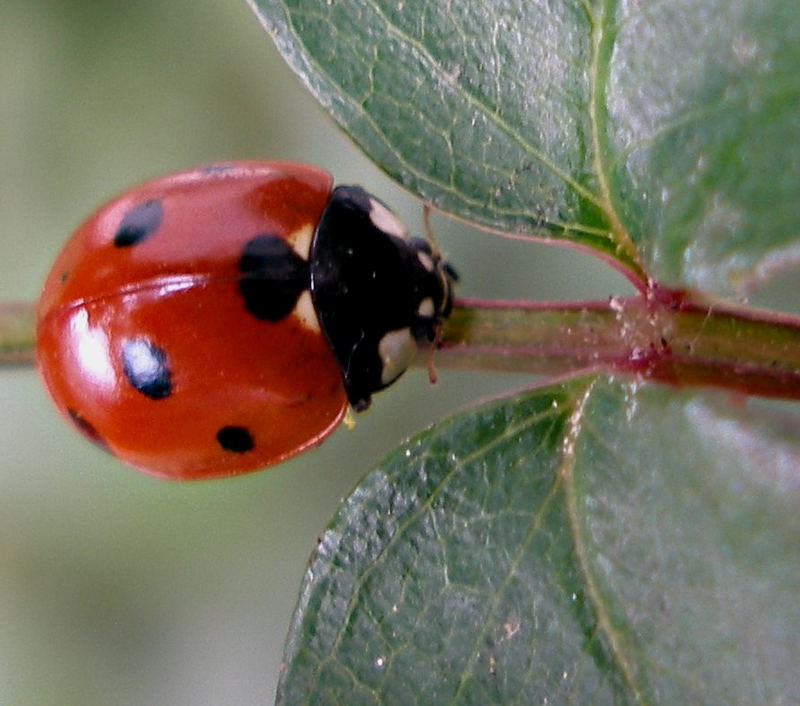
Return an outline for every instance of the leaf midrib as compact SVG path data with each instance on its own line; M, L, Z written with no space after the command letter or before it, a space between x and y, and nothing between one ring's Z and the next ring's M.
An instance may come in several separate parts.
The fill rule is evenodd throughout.
M343 614L349 618L352 614L360 593L359 589L380 564L382 560L403 536L407 528L419 519L423 513L429 512L434 501L463 466L488 453L492 448L541 420L551 416L557 416L561 410L559 405L548 409L538 414L526 417L512 427L507 427L489 442L467 455L461 458L448 470L420 504L405 517L398 521L392 536L383 546L367 567L359 574L354 582L354 587ZM331 662L338 662L338 650L348 620L343 620L325 656L317 662L313 684L309 686L309 693L313 693L319 682L324 666ZM391 476L386 475L383 481L385 485L392 482Z
M616 38L616 30L612 27L614 18L617 0L600 0L600 13L596 15L586 0L581 0L591 29L592 49L589 77L590 89L589 118L591 127L591 135L594 167L599 189L599 207L607 217L611 229L610 238L617 244L618 254L624 253L626 258L636 269L636 275L644 279L644 275L637 249L621 220L613 201L610 183L609 165L602 157L610 153L607 136L606 82L608 77L610 58Z
M585 590L585 594L597 621L598 628L608 642L608 650L611 660L636 703L644 705L650 703L637 681L633 660L626 654L623 644L623 637L615 627L599 587L594 578L581 522L576 491L574 473L577 459L576 446L580 437L585 431L585 422L586 410L593 393L597 381L595 377L585 388L567 422L562 461L558 474L563 482L566 510L577 563Z

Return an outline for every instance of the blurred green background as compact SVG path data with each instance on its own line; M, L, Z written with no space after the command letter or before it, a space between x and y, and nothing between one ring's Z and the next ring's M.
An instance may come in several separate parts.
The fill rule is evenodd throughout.
M412 371L394 388L381 394L353 431L340 430L318 450L274 469L231 480L186 485L163 482L130 471L84 441L55 415L32 369L0 370L0 687L1 705L271 704L286 633L307 559L333 510L361 476L399 441L442 416L480 398L531 383L530 377L442 371L440 385L429 387L424 371ZM209 161L236 158L270 158L312 162L333 171L338 181L364 184L391 204L413 229L421 230L421 205L382 176L328 120L282 62L244 1L184 0L2 0L0 16L0 299L34 299L52 259L71 230L102 201L137 181ZM438 217L433 221L441 244L463 275L462 295L576 299L630 292L628 285L612 270L582 253L498 239Z

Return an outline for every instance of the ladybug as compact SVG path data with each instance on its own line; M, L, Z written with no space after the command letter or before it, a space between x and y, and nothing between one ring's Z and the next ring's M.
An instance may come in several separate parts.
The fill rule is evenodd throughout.
M455 274L425 240L410 237L402 224L382 202L357 186L335 186L329 173L308 165L274 162L233 162L207 166L145 182L104 205L79 227L57 259L45 283L37 313L37 355L40 372L59 410L88 438L135 468L168 478L189 479L233 475L277 463L321 442L336 428L349 406L360 412L370 405L371 395L399 378L415 356L418 342L432 342L450 311Z

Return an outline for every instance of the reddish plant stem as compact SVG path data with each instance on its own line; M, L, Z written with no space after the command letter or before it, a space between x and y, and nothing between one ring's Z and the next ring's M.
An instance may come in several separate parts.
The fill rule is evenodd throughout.
M4 366L25 365L32 365L34 361L34 306L27 302L1 302L0 307L0 365Z
M640 296L578 303L460 300L443 332L441 349L436 354L437 368L477 368L559 375L587 368L637 375L643 379L683 386L693 385L721 387L749 394L800 400L800 319L762 311L688 302L680 293L661 293L648 299Z
M641 378L675 385L713 386L751 394L800 400L800 318L763 311L690 301L684 295L666 290L652 290L656 294L587 302L552 302L460 300L443 329L441 348L435 355L435 367L516 371L548 375L561 375L587 368L637 375ZM31 365L34 361L34 317L32 304L12 302L0 304L0 366ZM423 351L417 362L422 366L430 364L430 353Z

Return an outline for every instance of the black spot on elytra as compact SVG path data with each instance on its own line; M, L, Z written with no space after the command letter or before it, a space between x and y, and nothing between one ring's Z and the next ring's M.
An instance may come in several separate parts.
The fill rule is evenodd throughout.
M68 408L67 412L72 422L82 434L86 438L93 443L102 448L107 449L107 445L105 441L93 425L73 409Z
M124 215L113 240L115 247L128 247L139 243L156 231L159 227L163 218L163 207L161 201L156 199L151 199L132 208Z
M295 253L286 241L275 235L262 234L254 237L244 246L238 265L242 275L237 288L244 299L247 310L259 319L275 322L279 321L291 313L301 293L309 287L309 272L308 263Z
M246 453L254 448L254 441L249 431L243 427L237 426L225 426L218 431L216 436L218 442L222 448L224 450L236 453Z
M168 397L172 393L171 375L168 365L166 352L147 339L139 338L124 341L122 345L122 361L124 373L132 386L138 391L147 397L156 400Z
M61 275L60 276L60 282L63 286L68 280L70 275L69 271L62 271Z

